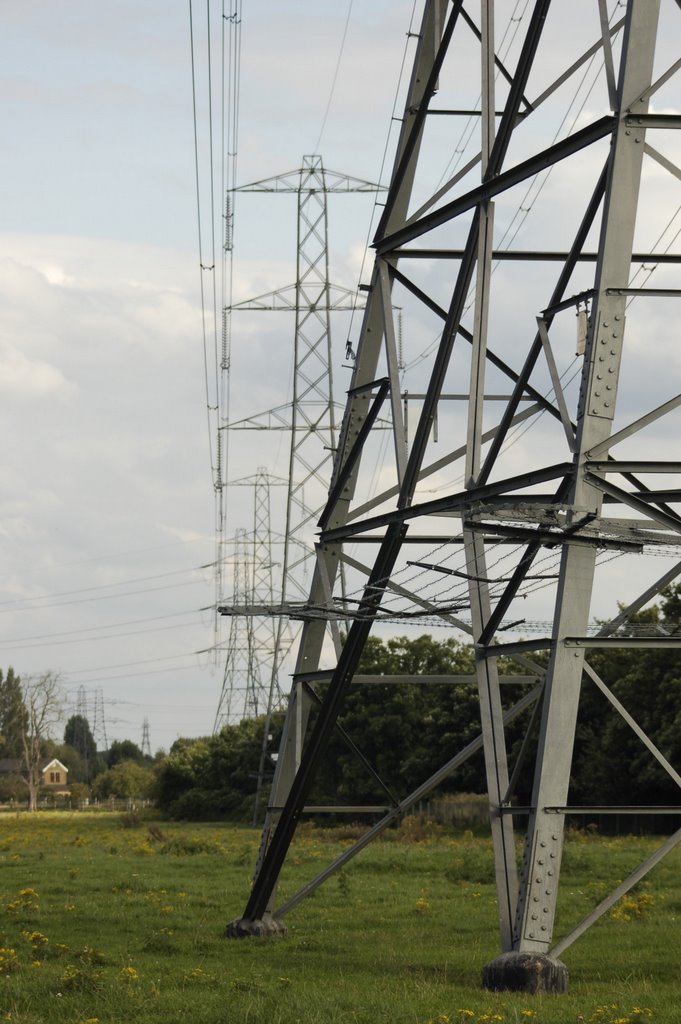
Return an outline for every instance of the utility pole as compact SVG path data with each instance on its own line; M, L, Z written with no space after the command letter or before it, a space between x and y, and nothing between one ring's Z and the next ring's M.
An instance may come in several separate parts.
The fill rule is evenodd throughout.
M657 247L672 223L660 195L681 177L669 141L681 118L652 111L672 106L677 69L662 44L678 24L678 6L671 0L630 0L609 10L605 2L584 7L578 28L566 6L533 0L510 37L505 6L482 0L475 16L460 1L426 0L386 205L373 242L376 255L327 501L323 510L308 608L317 612L303 626L293 684L324 683L323 704L301 748L293 724L300 711L291 700L253 887L242 917L228 924L228 936L284 931L283 916L478 750L484 750L497 887L501 955L485 967L483 984L492 989L563 992L568 973L559 956L681 840L680 829L565 935L553 936L564 830L570 815L597 809L569 806L569 783L581 685L596 685L658 763L681 788L681 777L599 677L589 654L614 648L681 647L679 637L630 635L628 621L681 573L681 465L668 450L681 397L672 364L662 356L670 333L666 311L681 292L663 273L681 262L672 242ZM372 627L407 616L432 618L469 637L475 649L481 735L381 818L367 834L279 907L276 903L277 878L350 686L363 685L357 666ZM407 447L399 393L393 307L408 303L438 337L418 358L426 382L414 435ZM381 466L381 489L374 495L367 484L374 425L383 406L390 408L394 447ZM518 795L519 763L511 763L505 733L509 721L526 720L521 756L534 760L533 791ZM595 622L598 594L612 597L612 560L622 567L616 579L628 588L623 610L608 622ZM512 705L503 697L500 656L520 665L528 693ZM332 647L339 606L353 619L333 668L323 668L322 652ZM522 630L526 605L541 601L549 635L526 639ZM360 597L350 609L339 584L343 565ZM570 114L588 79L589 116ZM516 832L524 833L524 853L518 877L515 854ZM677 812L678 808L630 808L617 813ZM476 56L478 79L471 92L472 57ZM429 188L433 165L446 170ZM648 286L652 273L662 277L661 286Z

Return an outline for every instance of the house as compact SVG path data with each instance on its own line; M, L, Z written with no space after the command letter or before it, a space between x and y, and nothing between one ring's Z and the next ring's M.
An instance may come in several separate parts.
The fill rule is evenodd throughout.
M68 768L61 762L58 759L54 758L41 766L41 786L47 791L54 793L59 793L68 794Z
M42 760L40 767L40 792L43 797L50 795L51 799L70 796L70 790L68 784L68 777L69 769L60 761L56 758ZM25 792L26 774L23 760L14 758L0 759L0 800L21 800Z

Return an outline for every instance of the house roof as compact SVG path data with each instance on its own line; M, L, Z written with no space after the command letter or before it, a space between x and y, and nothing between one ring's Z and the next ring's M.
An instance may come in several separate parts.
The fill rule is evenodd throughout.
M68 768L61 762L58 759L54 758L40 766L43 773L49 769L58 768L63 771L68 773Z

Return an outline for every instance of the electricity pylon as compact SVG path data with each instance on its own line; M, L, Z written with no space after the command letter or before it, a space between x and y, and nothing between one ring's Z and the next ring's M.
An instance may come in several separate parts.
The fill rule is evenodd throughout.
M149 721L146 716L143 720L141 745L140 748L143 754L151 759L152 755L150 740L150 730Z
M666 268L679 266L669 211L677 208L679 172L669 140L681 117L652 109L674 109L673 81L680 63L667 44L679 35L679 6L670 0L638 0L581 7L578 31L571 8L536 0L520 24L495 27L494 0L482 0L476 19L458 1L426 0L386 206L374 240L376 255L328 499L319 523L318 557L293 679L327 681L325 698L300 754L293 751L287 726L300 710L290 706L253 888L243 915L227 927L230 936L281 930L284 914L478 750L484 749L498 897L501 956L485 967L484 982L489 988L565 991L568 973L558 956L681 840L679 829L564 936L553 935L565 820L593 809L569 805L569 783L581 685L594 683L678 786L681 777L599 677L589 653L621 647L681 647L678 636L632 635L628 620L681 574L680 462L673 460L681 400L672 360L673 332L661 305L681 296ZM481 724L481 736L405 797L360 840L280 907L275 902L277 879L349 687L363 683L356 669L370 630L381 622L420 617L463 631L474 644ZM408 448L402 421L392 309L398 294L436 335L436 344L422 346L423 408ZM370 495L366 469L374 422L384 402L391 404L394 451L382 467L383 491ZM518 804L518 764L510 764L504 728L532 708L521 753L534 759L533 790ZM518 662L529 685L526 697L509 705L500 682L500 655ZM327 668L327 633L340 608L353 619L346 641ZM548 608L549 636L523 639L524 604ZM614 585L626 588L626 602L615 619L594 623L598 602L612 597ZM340 566L353 571L359 600L350 609L335 587ZM524 854L517 872L514 826L524 829ZM375 554L362 560L346 550L352 542ZM440 166L445 170L432 186L425 184ZM530 245L515 244L521 230Z
M256 714L261 696L260 673L256 657L253 629L253 620L247 616L234 616L231 620L225 655L222 686L215 718L213 732L218 732L223 725L239 720L249 713ZM253 570L252 541L246 529L240 528L235 532L233 564L233 598L235 605L248 605L251 601L252 578Z
M276 621L270 614L254 623L253 633L258 639L258 647L260 651L261 675L262 682L267 685L261 752L257 776L253 818L253 827L258 823L261 793L265 777L266 761L271 740L270 731L273 712L282 706L283 700L279 677L280 662L288 651L282 628L282 619ZM253 603L272 608L274 601L273 570L273 541L271 523L271 499L270 480L267 470L261 466L256 475L254 491L254 564L252 598Z
M291 433L281 594L281 601L306 599L309 588L308 576L316 520L326 499L337 440L336 411L333 383L333 360L330 313L364 308L355 293L329 281L328 194L377 192L380 187L369 182L327 169L320 155L303 156L303 164L299 169L238 187L238 192L294 193L297 197L296 283L260 296L234 304L231 311L286 311L295 313L293 344L293 378L291 398L284 406L254 414L226 425L227 430L283 430Z
M99 688L95 690L87 691L84 686L80 686L78 690L76 713L86 719L90 727L91 733L98 751L108 751L108 743L105 720L103 690Z
M282 699L278 679L278 662L274 655L276 628L271 614L274 602L273 571L275 567L271 515L271 488L275 485L286 485L288 481L273 476L262 466L254 475L230 483L231 487L246 486L253 492L253 527L250 533L242 528L235 534L233 565L232 613L222 686L213 728L214 734L224 725L244 717L247 711L270 714L273 706L278 706ZM261 619L254 615L255 607L268 610Z
M232 616L271 616L275 609L303 603L307 595L313 550L314 525L326 498L337 440L330 313L364 308L356 294L329 281L328 194L378 191L378 185L324 168L321 155L303 156L302 168L238 187L238 192L292 193L297 196L296 280L293 284L233 305L230 311L287 311L295 313L293 344L293 383L290 403L225 425L225 430L282 430L290 432L287 492L281 574L275 587L252 595L250 605L236 600L219 608L222 614ZM295 639L287 617L277 618L272 639L270 680L273 697L278 695L281 665ZM221 705L228 688L224 684ZM267 704L268 718L273 706Z

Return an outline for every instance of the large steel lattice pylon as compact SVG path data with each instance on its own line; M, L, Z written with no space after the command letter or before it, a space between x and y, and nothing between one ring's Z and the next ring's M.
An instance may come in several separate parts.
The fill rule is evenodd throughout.
M259 707L263 707L263 688L256 649L253 620L246 617L235 617L231 619L225 655L222 686L215 718L213 731L217 732L225 725L249 715L257 714ZM236 531L234 542L233 567L233 595L235 603L243 605L252 602L253 562L254 540L243 527Z
M232 724L248 716L270 715L272 710L280 706L282 698L278 685L278 665L275 622L270 616L258 623L252 615L238 614L231 617L222 686L213 731L218 732L225 724ZM273 485L283 485L287 481L272 477L264 467L259 467L254 476L238 481L238 486L246 486L253 491L253 528L251 533L242 528L237 530L234 541L233 572L233 606L243 611L258 606L271 608L274 603L274 582L273 537L271 523L271 489Z
M568 976L558 956L681 839L680 830L566 935L553 936L565 821L570 816L569 783L581 686L596 684L678 786L681 776L606 687L590 660L590 651L612 647L681 646L680 638L633 634L628 621L681 573L678 462L674 448L681 402L668 308L681 296L672 212L680 205L674 130L681 126L676 110L673 82L680 63L669 43L679 38L679 8L672 0L583 5L578 26L566 5L534 0L521 22L507 23L503 5L426 0L386 207L374 239L376 256L327 504L321 516L317 563L296 665L296 680L329 683L298 765L286 728L252 892L242 917L227 927L232 936L276 928L286 912L477 750L484 748L496 873L501 954L484 972L487 986L563 990ZM366 639L382 622L435 621L467 634L475 648L481 735L387 813L363 839L279 908L275 902L276 881L349 687L363 684L357 669ZM392 309L409 305L414 337L405 339L422 386L420 415L408 442L403 421ZM521 755L535 757L533 792L518 806L516 764L510 764L504 728L532 707ZM366 468L379 448L372 424L385 406L391 410L394 443L376 495L368 486ZM501 655L518 663L529 689L514 705L503 697ZM341 612L353 618L346 642L331 656L326 631ZM626 602L617 616L603 623L600 608L618 596ZM341 565L349 574L346 596L335 587ZM525 831L520 872L516 867L516 834Z
M283 614L275 621L271 617L276 610L288 609L306 603L314 554L312 543L315 525L326 498L337 441L337 410L334 392L331 313L353 312L364 307L357 294L330 281L329 264L328 194L373 193L381 186L325 168L321 155L304 156L301 168L237 187L236 192L296 194L297 202L296 237L296 276L295 283L235 304L227 312L264 311L294 313L292 376L292 394L285 404L226 423L225 431L284 431L290 433L286 499L280 561L275 579L273 568L270 503L267 489L267 515L262 516L264 489L255 488L254 587L248 596L238 592L236 576L231 605L220 605L219 612L232 617L227 661L216 723L220 722L234 684L234 642L237 636L257 638L257 645L269 660L269 701L260 703L259 710L268 718L279 703L282 667L295 639L288 618ZM267 536L270 550L263 556L263 538ZM263 584L263 565L266 569L267 586Z
M332 283L329 276L328 195L336 193L375 192L380 186L325 168L321 155L304 156L300 169L237 187L239 192L292 193L297 197L296 279L294 284L232 305L232 311L267 311L290 312L294 313L292 394L285 405L230 422L224 428L231 431L254 430L281 430L290 432L288 487L285 518L281 602L306 600L309 589L309 572L315 523L328 489L333 456L337 444L336 403L333 382L333 360L330 316L331 312L352 311L362 307L354 292Z

